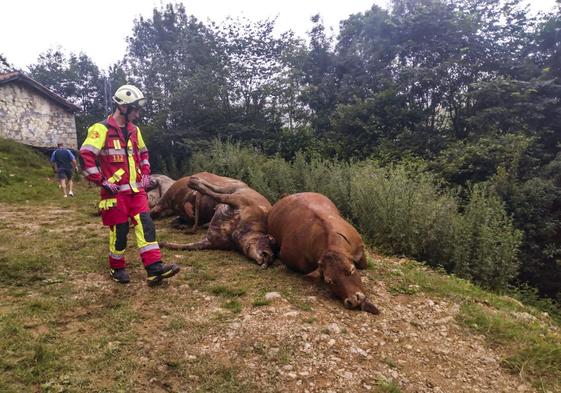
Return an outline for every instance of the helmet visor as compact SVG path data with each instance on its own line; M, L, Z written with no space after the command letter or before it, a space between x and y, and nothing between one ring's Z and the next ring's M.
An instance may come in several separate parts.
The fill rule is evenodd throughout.
M146 99L144 98L142 98L128 105L132 108L135 109L140 109L144 107L146 102Z

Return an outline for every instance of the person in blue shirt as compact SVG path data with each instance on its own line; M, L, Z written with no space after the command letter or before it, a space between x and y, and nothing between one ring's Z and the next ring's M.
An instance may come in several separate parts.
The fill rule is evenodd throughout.
M72 179L73 171L77 169L76 158L69 149L64 148L63 143L59 142L57 145L57 149L52 153L50 161L51 161L54 171L59 179L60 185L65 197L69 196L74 197L73 188L73 183ZM68 186L68 193L67 190L67 184Z

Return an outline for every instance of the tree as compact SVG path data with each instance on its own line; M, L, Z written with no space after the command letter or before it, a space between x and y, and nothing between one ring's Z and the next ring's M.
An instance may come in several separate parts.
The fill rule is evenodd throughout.
M317 136L323 136L330 127L330 122L329 117L335 108L336 104L336 100L337 80L335 72L335 67L336 63L335 56L332 50L332 39L326 35L324 26L319 15L315 15L311 19L313 26L309 34L310 43L307 55L302 64L302 85L301 100L304 105L310 109L310 116L312 127L315 131Z
M0 53L0 72L8 72L12 70L13 68L10 64L7 59L4 55Z
M59 50L49 50L39 56L37 63L28 66L32 78L33 78L64 98L81 108L80 112L76 116L76 122L79 142L84 139L87 128L93 123L102 119L110 113L112 109L111 96L119 85L126 83L121 65L117 64L110 67L106 75L101 72L93 60L83 53L77 54L71 53L67 55Z

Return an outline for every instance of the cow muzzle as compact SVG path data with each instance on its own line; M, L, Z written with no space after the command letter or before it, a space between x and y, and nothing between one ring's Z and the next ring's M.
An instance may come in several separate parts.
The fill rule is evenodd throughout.
M361 292L357 292L352 295L351 296L344 299L344 304L346 308L353 309L358 307L363 303L366 298L366 296Z
M273 253L267 250L264 250L259 253L259 257L260 261L258 261L258 262L263 269L265 269L272 264L273 260Z

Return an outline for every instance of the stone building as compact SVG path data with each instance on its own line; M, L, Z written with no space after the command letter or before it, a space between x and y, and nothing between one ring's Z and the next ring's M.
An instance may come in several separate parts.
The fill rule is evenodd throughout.
M13 140L21 143L41 148L52 148L60 141L68 147L74 149L78 148L75 119L75 113L81 109L54 93L44 86L20 72L0 73L0 137Z

